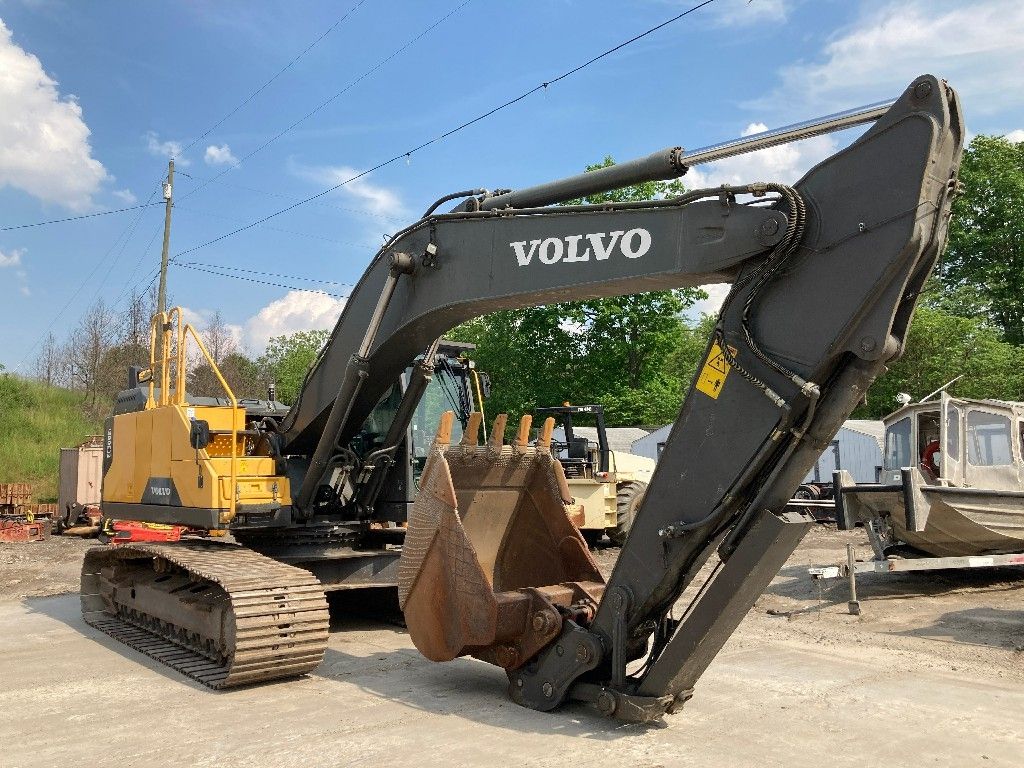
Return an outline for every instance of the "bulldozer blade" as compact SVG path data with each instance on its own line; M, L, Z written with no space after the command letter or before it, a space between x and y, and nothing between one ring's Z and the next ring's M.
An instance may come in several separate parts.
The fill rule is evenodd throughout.
M549 452L553 419L547 420L535 445L529 445L530 418L525 416L512 445L503 443L506 415L497 416L487 445L478 444L481 415L472 414L461 444L450 445L452 413L443 416L421 480L420 491L410 513L406 538L398 568L399 598L413 642L429 660L443 661L469 654L509 669L520 666L557 635L571 606L598 602L604 583L581 535L569 519L566 507L572 502L560 463Z

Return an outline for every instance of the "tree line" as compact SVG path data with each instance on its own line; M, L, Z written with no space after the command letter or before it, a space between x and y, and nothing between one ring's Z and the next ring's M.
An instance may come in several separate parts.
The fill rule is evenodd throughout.
M156 310L156 294L132 292L121 309L108 306L102 298L91 305L62 341L52 332L47 334L34 361L33 377L45 384L81 393L85 414L99 419L111 412L116 394L128 386L128 369L133 366L144 368L150 366L150 321ZM308 369L329 335L327 331L313 330L271 338L263 354L251 355L243 348L218 310L197 329L208 352L237 398L266 398L272 384L279 400L290 402L294 399ZM210 365L194 349L187 354L186 389L191 396L224 397L224 391Z

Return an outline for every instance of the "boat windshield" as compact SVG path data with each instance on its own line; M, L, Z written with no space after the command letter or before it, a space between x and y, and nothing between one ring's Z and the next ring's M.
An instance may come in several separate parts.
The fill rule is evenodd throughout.
M885 442L886 447L884 461L885 468L892 470L910 466L914 464L911 452L911 420L909 416L897 421L887 427L886 431Z
M989 466L1008 465L1013 463L1010 426L1010 420L1006 416L972 409L968 411L966 436L967 434L968 461L974 466Z

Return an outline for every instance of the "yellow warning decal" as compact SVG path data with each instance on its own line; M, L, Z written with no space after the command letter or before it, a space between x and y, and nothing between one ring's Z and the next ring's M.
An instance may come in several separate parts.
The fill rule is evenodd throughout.
M716 341L712 346L706 361L697 380L696 389L712 398L717 399L723 387L731 367L721 347ZM729 345L728 349L731 356L734 360L738 350Z

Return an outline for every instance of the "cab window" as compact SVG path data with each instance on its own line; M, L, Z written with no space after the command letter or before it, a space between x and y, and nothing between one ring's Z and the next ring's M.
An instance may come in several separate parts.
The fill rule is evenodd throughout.
M968 410L966 432L968 462L974 466L992 466L1013 464L1012 452L1010 420L1007 416L976 410Z
M886 437L885 441L886 447L884 462L886 469L897 469L914 465L911 454L911 420L909 416L903 418L889 426L886 431Z

